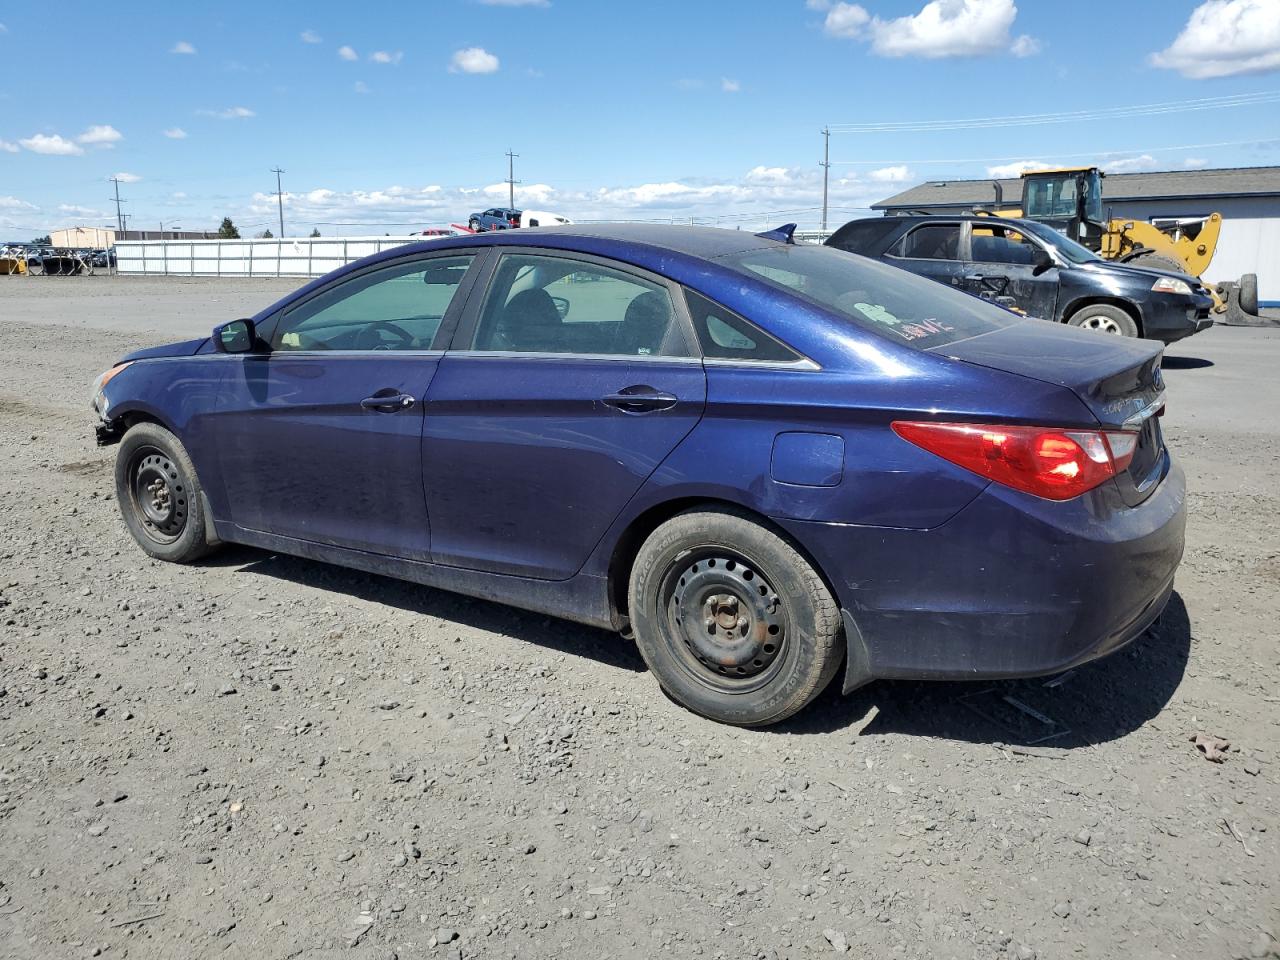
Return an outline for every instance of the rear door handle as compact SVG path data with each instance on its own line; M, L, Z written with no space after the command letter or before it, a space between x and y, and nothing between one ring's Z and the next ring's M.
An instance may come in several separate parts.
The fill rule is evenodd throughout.
M603 402L626 413L636 414L654 412L668 409L679 403L678 396L644 387L627 388L620 392L607 395L602 398Z
M416 403L414 396L402 394L376 395L363 399L360 403L362 408L379 412L393 412L411 407Z

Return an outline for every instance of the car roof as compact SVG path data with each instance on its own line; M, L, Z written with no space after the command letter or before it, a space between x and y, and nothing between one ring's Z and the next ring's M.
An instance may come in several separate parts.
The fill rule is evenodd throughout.
M654 247L707 259L745 250L770 246L780 242L761 237L749 232L721 228L668 224L603 222L587 224L580 223L484 233L465 238L473 243L528 245L574 247L573 240L611 241L620 245ZM553 237L554 243L546 243Z
M858 218L848 223L875 222L886 222L895 223L899 221L907 223L950 222L962 221L996 223L1017 227L1019 219L969 213L963 214L958 213L949 215L945 214L909 214L879 217Z

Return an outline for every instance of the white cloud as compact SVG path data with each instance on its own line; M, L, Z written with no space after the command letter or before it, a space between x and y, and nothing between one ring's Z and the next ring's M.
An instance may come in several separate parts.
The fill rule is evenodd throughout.
M188 135L185 130L179 127L174 127L164 130L164 136L171 139L185 139Z
M887 57L917 56L930 59L987 55L1007 51L1018 57L1031 56L1039 51L1039 42L1027 34L1011 40L1010 31L1018 12L1013 0L930 0L915 14L886 20L869 14L859 3L817 1L808 3L810 9L825 10L824 31L831 36L846 39L869 39L873 53Z
M821 214L822 172L819 168L770 167L761 165L735 177L720 179L690 179L616 184L568 189L545 183L520 184L516 189L516 205L533 205L561 213L576 220L621 219L668 220L687 223L691 215L701 222L755 229L776 226L780 218L768 211L796 210L785 218L816 226ZM508 187L502 182L472 186L393 186L380 189L342 190L324 187L285 196L292 215L303 222L343 224L342 230L353 235L362 232L395 232L400 224L464 222L469 213L506 200ZM857 215L866 215L870 204L883 198L890 188L881 183L853 175L831 180L831 218L837 225ZM232 217L248 219L272 217L276 211L276 195L266 192L255 194L244 211L230 210Z
M832 5L831 0L806 0L806 8L811 10L820 11L827 11Z
M931 0L917 14L884 21L877 18L872 23L873 51L884 56L918 56L928 58L987 55L1006 49L1010 46L1009 32L1018 11L1012 0Z
M323 42L323 38L314 31L310 29L306 29L300 34L300 38L304 43L313 44L318 44Z
M912 173L907 165L897 165L873 170L868 175L869 180L879 183L899 183L904 182L912 178Z
M8 27L4 24L0 22L0 34L9 33Z
M784 167L770 167L758 165L747 172L744 178L744 182L751 183L781 185L790 183L792 180L791 171Z
M108 216L109 214L104 211L73 204L60 204L57 208L59 212L75 217L88 219Z
M1183 167L1190 169L1199 169L1207 167L1209 163L1208 159L1195 157L1188 157L1183 162Z
M354 92L362 94L366 94L370 92L370 88L362 81L357 81L354 85Z
M133 173L123 172L119 172L114 175L114 179L118 180L122 183L136 183L142 181L142 177Z
M1041 49L1041 44L1037 39L1028 35L1024 34L1017 37L1010 46L1010 51L1015 57L1022 58L1033 56L1039 53Z
M1021 160L1000 165L987 167L986 172L988 177L999 179L1009 179L1019 177L1023 172L1044 170L1051 169L1052 165L1038 160Z
M197 52L196 48L188 41L177 41L169 52L174 54L191 55L195 55Z
M342 59L346 61L356 61L360 58L358 54L350 45L343 45L337 49L337 55Z
M1148 154L1106 161L1100 164L1105 172L1112 174L1129 173L1152 170L1157 167L1157 162L1154 157Z
M1193 10L1185 26L1169 47L1150 56L1149 61L1153 66L1176 70L1185 77L1197 79L1266 72L1280 69L1280 0L1207 0Z
M404 56L402 51L396 51L393 53L386 51L376 51L368 58L373 62L383 64L398 65Z
M480 47L471 47L456 51L451 58L450 72L459 72L471 74L486 74L498 71L500 64L499 58Z
M843 2L838 2L829 6L815 7L811 4L811 9L827 9L827 15L824 22L824 29L827 34L839 38L852 39L860 37L865 26L870 22L871 18L865 9L858 4Z
M236 106L218 110L203 109L196 112L200 115L215 117L221 119L241 119L250 118L256 116L255 111L242 106Z
M721 82L721 90L726 93L736 93L740 92L741 86L738 80L722 77Z
M12 196L0 196L0 209L7 210L39 210L37 206Z
M95 125L88 128L76 138L80 144L97 146L110 149L117 142L123 139L123 135L111 125Z
M19 152L19 148L18 144L4 140L0 140L0 152L16 153Z
M83 148L74 142L57 135L37 134L19 141L21 146L31 152L48 155L60 155L67 156L84 154Z

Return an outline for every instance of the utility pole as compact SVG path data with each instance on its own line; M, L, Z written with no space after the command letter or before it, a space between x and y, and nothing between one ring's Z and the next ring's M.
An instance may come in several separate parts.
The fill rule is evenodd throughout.
M273 168L271 172L274 172L277 176L277 192L279 215L280 238L283 238L284 234L283 203L283 195L281 181L281 176L284 171L279 168Z
M822 214L821 229L825 233L828 227L828 188L830 161L829 156L830 131L828 127L824 127L821 132L824 137L824 158L820 165L824 168Z
M125 229L125 221L121 212L121 203L126 201L122 201L119 194L119 186L120 180L116 176L108 179L115 185L115 194L114 199L117 211L117 228L122 234Z
M521 181L514 180L514 161L519 155L514 153L509 149L506 154L509 161L509 175L506 181L509 187L509 207L514 210L514 186Z

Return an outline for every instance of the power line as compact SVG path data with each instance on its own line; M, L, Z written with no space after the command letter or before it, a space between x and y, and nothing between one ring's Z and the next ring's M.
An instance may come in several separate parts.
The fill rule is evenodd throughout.
M276 194L278 199L280 237L284 238L283 201L283 196L281 176L284 171L278 167L270 170L277 175L277 190Z
M1280 143L1280 138L1255 139L1150 147L1141 147L1108 151L1091 151L1064 153L1051 150L1040 151L1037 155L1061 158L1122 156L1128 154L1156 153L1183 150L1245 145ZM980 158L912 159L892 159L833 161L833 165L852 166L856 165L953 164L1008 162L1026 159L1033 154L1029 152L1018 155Z
M840 134L931 132L1023 126L1129 118L1264 104L1280 102L1280 89L1251 93L1147 104L1054 113L913 121L859 122L832 125L832 132Z

